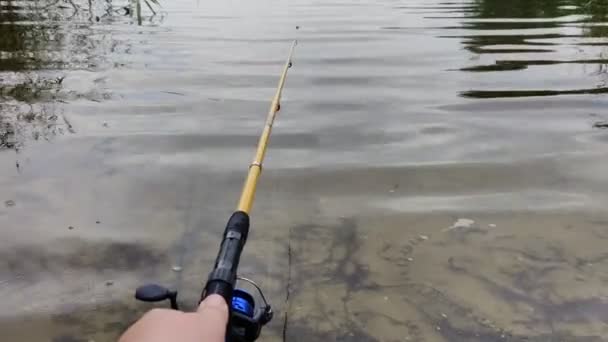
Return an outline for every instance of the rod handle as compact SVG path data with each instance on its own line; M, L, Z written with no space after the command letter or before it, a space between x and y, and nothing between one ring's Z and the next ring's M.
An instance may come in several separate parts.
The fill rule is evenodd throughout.
M242 211L237 211L232 214L229 220L224 231L222 243L213 269L209 275L207 282L201 296L201 301L209 295L214 294L220 294L229 305L232 300L232 295L237 279L237 271L241 255L247 239L250 223L248 214Z

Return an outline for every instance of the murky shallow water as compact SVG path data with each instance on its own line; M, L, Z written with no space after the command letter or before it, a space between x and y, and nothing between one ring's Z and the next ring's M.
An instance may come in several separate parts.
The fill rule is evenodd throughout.
M283 109L277 123L253 216L254 224L241 272L262 282L279 314L264 333L263 340L420 341L607 341L608 331L608 267L605 244L608 235L607 131L593 125L606 121L607 2L603 1L478 1L468 2L408 1L352 2L274 1L206 3L182 0L165 2L155 17L145 7L141 25L117 3L74 3L81 8L76 13L70 3L0 2L0 190L0 298L0 328L6 341L112 341L149 306L132 300L133 288L153 279L180 289L181 302L192 307L215 255L220 233L234 205L291 39L300 40L284 95Z

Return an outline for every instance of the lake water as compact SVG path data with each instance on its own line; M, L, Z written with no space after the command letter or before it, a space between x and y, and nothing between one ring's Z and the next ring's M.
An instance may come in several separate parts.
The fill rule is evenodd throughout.
M263 333L261 341L608 341L608 129L608 0L344 1L219 1L161 0L161 8L151 3L155 16L144 2L138 19L137 5L118 1L5 1L0 1L0 323L3 341L114 341L127 326L153 305L135 302L133 295L136 286L153 280L178 289L184 309L193 308L214 259L225 223L233 209L292 39L298 41L252 216L253 226L241 265L241 274L261 282L277 314Z

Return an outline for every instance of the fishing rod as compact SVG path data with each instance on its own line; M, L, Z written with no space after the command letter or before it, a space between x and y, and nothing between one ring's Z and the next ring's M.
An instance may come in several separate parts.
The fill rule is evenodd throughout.
M273 318L273 312L260 287L253 281L247 278L239 277L237 271L241 255L248 236L250 225L249 214L251 210L257 186L273 125L278 112L281 106L280 101L289 68L292 66L292 57L297 41L293 41L288 57L281 74L276 92L272 100L264 128L259 140L253 162L250 165L237 208L228 221L214 266L208 277L206 284L202 292L200 301L213 294L219 294L229 303L230 315L227 331L227 342L247 342L254 341L259 337L262 327ZM147 302L170 301L171 308L178 310L177 292L156 284L149 284L137 288L135 295L136 299ZM261 305L256 306L254 297L244 289L236 288L237 281L241 281L251 284L258 292L262 301Z

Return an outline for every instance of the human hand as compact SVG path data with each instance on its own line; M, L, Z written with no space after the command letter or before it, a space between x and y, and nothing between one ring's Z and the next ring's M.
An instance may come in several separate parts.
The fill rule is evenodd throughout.
M225 336L229 313L227 304L222 296L214 294L209 296L200 303L197 312L191 313L185 313L177 310L161 309L153 309L147 313L130 327L120 338L118 342L225 342Z

